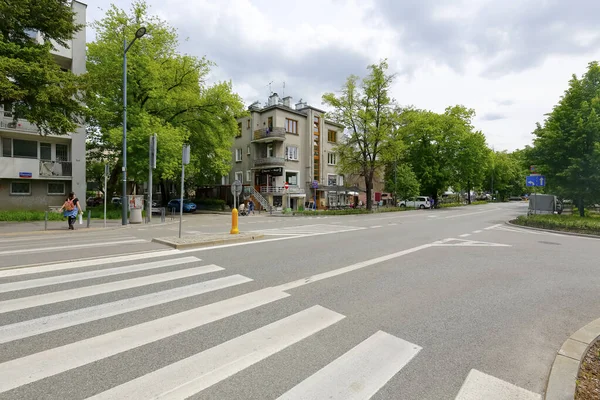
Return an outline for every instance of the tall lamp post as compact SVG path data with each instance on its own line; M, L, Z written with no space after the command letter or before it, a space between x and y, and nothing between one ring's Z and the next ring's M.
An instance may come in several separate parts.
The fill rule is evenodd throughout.
M127 225L128 202L127 197L127 118L127 52L134 42L146 34L146 27L140 27L136 32L132 41L128 45L126 37L124 40L123 67L123 150L123 156L122 171L123 175L122 180L122 225Z

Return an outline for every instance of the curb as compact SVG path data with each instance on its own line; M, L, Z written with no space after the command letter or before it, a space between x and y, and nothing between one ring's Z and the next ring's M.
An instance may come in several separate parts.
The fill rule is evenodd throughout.
M576 389L576 382L581 363L590 348L600 337L600 318L591 322L580 329L568 338L563 344L556 356L551 369L546 389L545 400L573 400Z
M540 228L525 226L517 224L507 221L506 224L514 227L532 230L537 231L552 233L569 236L582 237L596 239L600 239L600 235L596 235L577 233L563 231L555 230Z
M157 238L152 239L152 243L153 242L165 245L171 247L175 249L184 249L209 246L226 244L231 243L237 243L253 241L265 237L261 234L254 234L247 236L235 237L223 239L217 239L209 241L202 242L182 243L177 243L169 240Z

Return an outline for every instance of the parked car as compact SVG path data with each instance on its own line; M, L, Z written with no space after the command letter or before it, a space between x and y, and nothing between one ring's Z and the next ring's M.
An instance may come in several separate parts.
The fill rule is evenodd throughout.
M111 203L114 205L121 205L122 201L121 197L114 197L111 199Z
M407 200L403 200L398 203L399 208L400 207L407 207L414 208L427 209L431 207L431 202L428 196L418 196Z
M103 204L104 199L102 198L104 197L89 197L86 201L86 205L89 207L94 207Z
M189 213L195 212L197 208L196 204L189 200L185 199L183 201L183 212L191 212ZM178 212L180 209L180 200L178 199L173 199L167 204L167 208L169 211L173 211Z

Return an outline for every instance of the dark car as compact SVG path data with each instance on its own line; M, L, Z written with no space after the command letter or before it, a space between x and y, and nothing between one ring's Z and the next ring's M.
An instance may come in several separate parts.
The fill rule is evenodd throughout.
M104 200L102 197L89 197L86 201L87 206L90 207L94 207L103 204Z
M190 201L191 200L184 199L183 202L183 212L191 212L189 213L195 212L197 208L196 204ZM167 204L167 208L170 212L171 211L179 212L180 208L180 200L178 199L173 199Z

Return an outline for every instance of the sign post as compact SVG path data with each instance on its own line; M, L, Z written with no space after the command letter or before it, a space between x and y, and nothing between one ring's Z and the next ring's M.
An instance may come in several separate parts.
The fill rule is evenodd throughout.
M235 180L231 186L231 192L234 198L234 207L232 211L232 226L230 234L239 234L238 221L237 199L240 195L242 191L242 184L239 180Z
M153 179L153 171L156 167L156 154L157 150L156 146L157 142L157 137L155 133L154 135L150 136L149 149L149 168L148 191L148 203L147 220L150 224L152 215Z
M182 219L183 211L184 189L185 165L189 164L190 160L190 146L184 144L182 151L182 164L181 183L180 206L180 213L179 234L179 238L181 238L182 232Z
M313 179L312 186L314 193L314 204L313 208L316 212L317 206L317 197L318 181Z
M284 187L286 192L287 198L286 205L286 209L289 209L290 207L290 199L289 190L289 186L288 182L285 182Z
M538 213L537 212L536 207L536 198L537 192L536 188L539 187L545 187L546 183L546 179L545 176L541 175L531 175L526 178L526 186L529 187L533 187L534 189L534 195L533 202L534 214ZM535 171L535 169L534 165L530 168Z
M109 165L105 163L104 176L104 224L104 228L106 228L107 222L107 179L109 172Z

